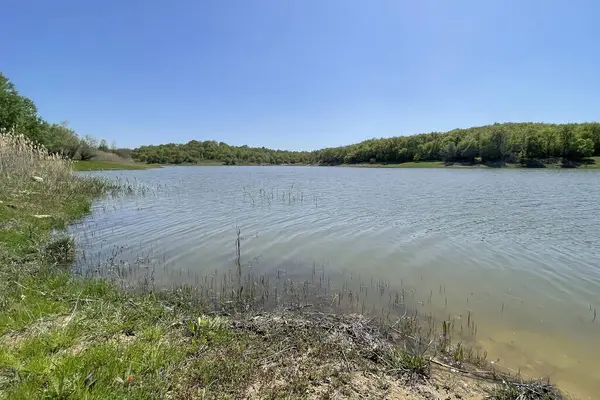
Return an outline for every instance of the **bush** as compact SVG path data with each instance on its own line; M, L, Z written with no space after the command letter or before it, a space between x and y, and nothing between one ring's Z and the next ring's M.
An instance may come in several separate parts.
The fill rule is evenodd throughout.
M97 149L98 145L96 139L88 135L81 139L80 144L78 151L78 159L85 161L91 160L97 153Z

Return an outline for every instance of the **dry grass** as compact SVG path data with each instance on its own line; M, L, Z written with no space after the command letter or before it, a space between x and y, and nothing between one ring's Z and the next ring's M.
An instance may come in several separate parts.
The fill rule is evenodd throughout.
M119 186L102 179L89 179L73 176L73 161L56 154L51 154L42 146L34 143L22 135L17 135L6 132L0 132L0 180L4 183L0 189L0 195L8 196L18 194L35 194L42 197L46 200L59 201L70 196L97 196L112 190L120 190Z
M35 144L22 135L16 135L3 131L0 135L0 175L5 187L29 187L33 177L41 177L44 181L46 187L55 188L71 181L72 177L71 161L55 154L50 154L43 146Z
M94 157L92 157L92 161L103 161L107 162L126 163L133 163L133 159L129 158L129 159L124 158L115 153L98 150L97 150Z

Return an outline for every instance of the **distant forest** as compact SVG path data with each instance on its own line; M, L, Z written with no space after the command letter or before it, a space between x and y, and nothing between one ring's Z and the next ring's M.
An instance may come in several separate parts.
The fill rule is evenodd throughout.
M80 136L65 123L49 123L40 116L33 101L19 94L14 85L0 72L0 132L21 134L46 147L49 151L77 160L87 160L112 154L123 159L133 159L141 162L167 164L197 163L207 161L214 161L232 165L239 164L316 164L329 165L371 163L400 163L412 161L439 161L470 164L522 163L534 166L541 163L578 163L592 156L600 156L600 123L560 124L530 123L506 123L463 129L457 129L443 133L438 132L367 140L357 144L308 152L276 150L243 146L232 146L222 142L193 140L185 144L170 144L143 146L134 150L117 148L114 142L110 147L105 140L99 141L91 136Z
M600 123L562 124L528 123L504 123L465 129L457 129L443 133L429 133L367 140L357 144L308 152L283 151L243 146L232 146L214 141L191 141L186 144L170 144L151 146L143 146L132 151L132 158L142 162L167 164L195 163L207 160L219 161L229 164L249 163L254 164L322 164L331 165L365 163L401 163L411 161L438 161L468 163L486 163L513 162L530 163L559 160L577 162L588 157L600 154Z

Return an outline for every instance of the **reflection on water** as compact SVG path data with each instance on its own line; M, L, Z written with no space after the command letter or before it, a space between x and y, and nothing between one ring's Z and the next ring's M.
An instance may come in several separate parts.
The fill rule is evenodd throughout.
M374 277L389 282L391 292L410 287L414 304L426 314L462 321L470 313L477 321L477 339L492 359L530 376L545 375L564 388L587 399L600 392L600 347L598 343L600 320L594 321L595 310L599 308L600 268L600 176L597 171L441 169L373 169L290 167L170 167L157 170L108 172L103 174L136 179L156 189L151 195L135 198L108 199L95 203L93 215L72 228L85 254L86 265L114 260L131 265L149 261L156 266L154 279L161 284L189 282L193 276L234 267L236 226L242 231L241 250L244 268L258 274L284 272L291 278L309 278L315 266L326 270L332 285L342 286L347 281L367 281Z

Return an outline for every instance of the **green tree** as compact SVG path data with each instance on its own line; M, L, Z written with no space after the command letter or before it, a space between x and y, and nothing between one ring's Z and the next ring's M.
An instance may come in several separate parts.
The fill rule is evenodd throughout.
M98 146L98 150L106 152L110 151L109 150L108 144L106 140L104 139L103 138L100 142L100 144Z
M38 116L35 104L29 99L19 94L15 87L9 79L0 73L0 129L8 132L13 130L25 135L29 138L43 144L44 128L44 121Z
M574 154L576 143L576 139L574 131L572 126L568 124L561 126L560 134L561 156L565 159L570 159Z
M91 159L96 156L96 152L98 145L97 139L90 135L86 135L81 139L79 149L78 148L79 157L82 161L86 161Z
M470 162L473 162L479 153L479 146L475 138L469 135L459 142L457 150L457 154L460 159Z
M63 122L60 124L46 124L45 129L46 133L44 143L47 148L50 152L57 153L69 158L74 158L80 146L80 140L72 129L69 128L67 122Z
M580 160L580 159L592 156L594 153L594 143L592 139L577 138L574 147L573 151L572 158L576 160Z
M543 154L546 159L550 159L552 157L556 154L556 147L557 139L556 130L549 128L544 128L541 133L542 149Z
M74 157L79 145L79 139L74 131L68 127L66 122L58 124L52 124L45 121L38 115L37 109L33 101L19 94L12 82L0 72L0 131L13 132L24 135L34 141L45 146L50 152L57 153L70 157Z
M445 161L453 161L456 159L457 153L457 148L454 142L448 142L445 147L443 147L440 153L441 158Z
M483 161L495 161L497 160L504 161L508 153L508 136L505 130L498 126L494 126L489 134L483 137L481 144L481 156Z
M593 141L594 147L594 154L600 155L600 123L588 123L586 124L582 124L581 129L581 137L584 139L589 139Z

